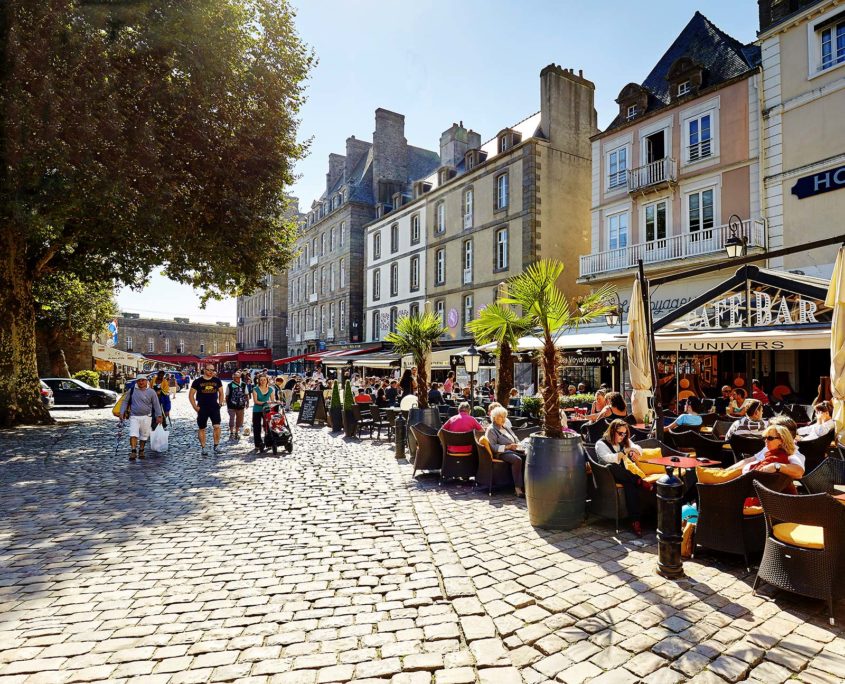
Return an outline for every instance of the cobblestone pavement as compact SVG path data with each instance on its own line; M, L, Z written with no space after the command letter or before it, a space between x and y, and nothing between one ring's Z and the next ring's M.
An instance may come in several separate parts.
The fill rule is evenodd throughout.
M59 426L0 432L0 682L327 682L366 681L509 684L513 682L781 682L791 679L822 684L845 681L845 634L829 624L822 604L764 590L758 598L751 593L752 577L734 560L706 557L685 564L691 580L673 583L656 576L654 535L641 541L597 521L572 533L546 533L529 526L523 502L507 494L488 496L461 485L440 486L428 475L412 480L410 466L395 462L391 445L337 438L320 428L296 428L294 454L276 457L254 455L247 440L227 447L221 456L200 457L184 393L177 397L170 452L129 464L125 437L115 451L116 422L107 410L56 410Z

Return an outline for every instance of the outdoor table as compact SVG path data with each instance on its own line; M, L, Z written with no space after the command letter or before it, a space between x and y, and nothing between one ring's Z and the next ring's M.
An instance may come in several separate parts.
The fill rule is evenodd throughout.
M710 467L722 464L721 462L707 459L700 460L697 458L682 456L666 456L642 461L650 464L661 465L667 468L667 474L671 468L689 469L703 467Z
M702 434L707 435L711 435L713 432L713 428L708 426L704 426L699 429L699 433Z

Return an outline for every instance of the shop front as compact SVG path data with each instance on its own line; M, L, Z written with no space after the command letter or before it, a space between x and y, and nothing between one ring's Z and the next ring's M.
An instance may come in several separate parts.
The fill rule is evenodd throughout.
M822 279L760 268L750 265L741 268L731 277L654 323L657 364L657 381L663 405L671 409L686 397L712 398L718 396L723 385L742 389L751 395L753 379L759 380L763 390L774 401L809 404L817 397L821 379L829 375L831 310L824 305L828 282Z

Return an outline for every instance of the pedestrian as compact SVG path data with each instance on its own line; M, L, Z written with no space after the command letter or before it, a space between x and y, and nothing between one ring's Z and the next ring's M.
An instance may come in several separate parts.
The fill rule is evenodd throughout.
M414 394L414 381L411 369L405 369L399 383L399 385L402 391L402 397Z
M233 375L232 381L228 386L226 390L226 403L229 419L229 440L240 440L239 433L243 425L244 416L244 412L249 403L249 393L247 388L247 384L243 379L241 372L236 370Z
M252 395L253 406L252 415L252 423L255 451L257 453L263 453L267 447L262 440L263 414L264 406L275 401L275 389L270 385L268 376L262 374L258 377L257 384L254 388Z
M137 457L144 459L145 444L150 436L152 421L154 417L158 425L162 423L162 411L157 394L148 384L148 379L144 376L139 376L126 401L126 407L122 418L129 420L130 445L131 449L129 460L134 461Z
M220 408L224 401L223 382L215 375L215 366L206 363L202 376L193 381L189 394L189 400L197 415L198 436L201 447L201 454L204 456L208 454L206 447L206 430L209 419L211 420L213 432L213 450L215 454L220 452L221 415Z
M169 416L171 409L170 386L163 370L159 370L156 375L153 381L152 388L155 392L158 398L163 414L162 426L166 429L169 423Z

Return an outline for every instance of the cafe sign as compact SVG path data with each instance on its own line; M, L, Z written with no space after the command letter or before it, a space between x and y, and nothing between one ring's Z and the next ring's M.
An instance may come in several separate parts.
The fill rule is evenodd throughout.
M784 292L772 293L760 290L737 292L725 297L711 301L687 315L688 328L694 330L706 330L718 328L776 327L820 323L817 318L820 302L797 295Z

